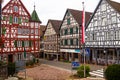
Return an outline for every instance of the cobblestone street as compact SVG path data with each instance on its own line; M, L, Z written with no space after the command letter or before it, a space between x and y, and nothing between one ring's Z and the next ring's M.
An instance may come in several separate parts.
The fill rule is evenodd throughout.
M63 69L50 66L43 64L40 65L40 66L32 68L27 69L27 77L31 77L35 80L63 80L68 79L71 74L71 72ZM24 77L25 73L24 75L24 72L21 72L17 75Z

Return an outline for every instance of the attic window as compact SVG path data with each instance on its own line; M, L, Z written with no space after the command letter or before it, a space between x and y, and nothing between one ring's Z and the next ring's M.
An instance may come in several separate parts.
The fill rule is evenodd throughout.
M16 6L14 6L14 12L18 12L18 7Z
M67 25L70 25L70 18L68 18L67 21Z

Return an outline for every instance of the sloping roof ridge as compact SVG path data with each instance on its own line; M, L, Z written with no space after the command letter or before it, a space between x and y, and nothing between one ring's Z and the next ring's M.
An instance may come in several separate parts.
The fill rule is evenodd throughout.
M50 21L53 27L57 34L58 32L59 34L59 30L62 20L49 19L49 23Z
M106 0L112 7L113 8L120 13L120 3L112 0Z
M25 10L30 17L30 14L24 5L21 0L18 1L20 2L22 6ZM2 8L2 12L12 1L14 0L11 0Z

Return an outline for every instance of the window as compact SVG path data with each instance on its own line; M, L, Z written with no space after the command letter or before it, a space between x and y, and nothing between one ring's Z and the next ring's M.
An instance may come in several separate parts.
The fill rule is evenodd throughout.
M70 34L70 27L68 30L68 34Z
M68 45L70 45L70 39L68 39Z
M73 44L76 45L76 39L73 39Z
M38 35L38 29L35 29L35 34Z
M14 6L14 12L18 12L18 7L16 6Z
M21 34L21 28L18 28L18 34Z
M18 17L15 16L14 19L14 23L18 23Z
M34 29L31 29L31 34L34 34Z
M116 23L117 21L117 20L116 16L112 16L112 23Z
M107 18L103 18L102 21L102 26L106 26L107 20Z
M17 41L17 45L18 47L22 47L22 41Z
M67 25L70 25L70 18L68 18L67 21Z

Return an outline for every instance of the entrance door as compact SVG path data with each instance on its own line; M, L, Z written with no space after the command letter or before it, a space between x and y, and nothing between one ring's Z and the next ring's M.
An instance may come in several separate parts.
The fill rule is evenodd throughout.
M8 56L8 62L13 62L13 55L11 54L9 55Z

